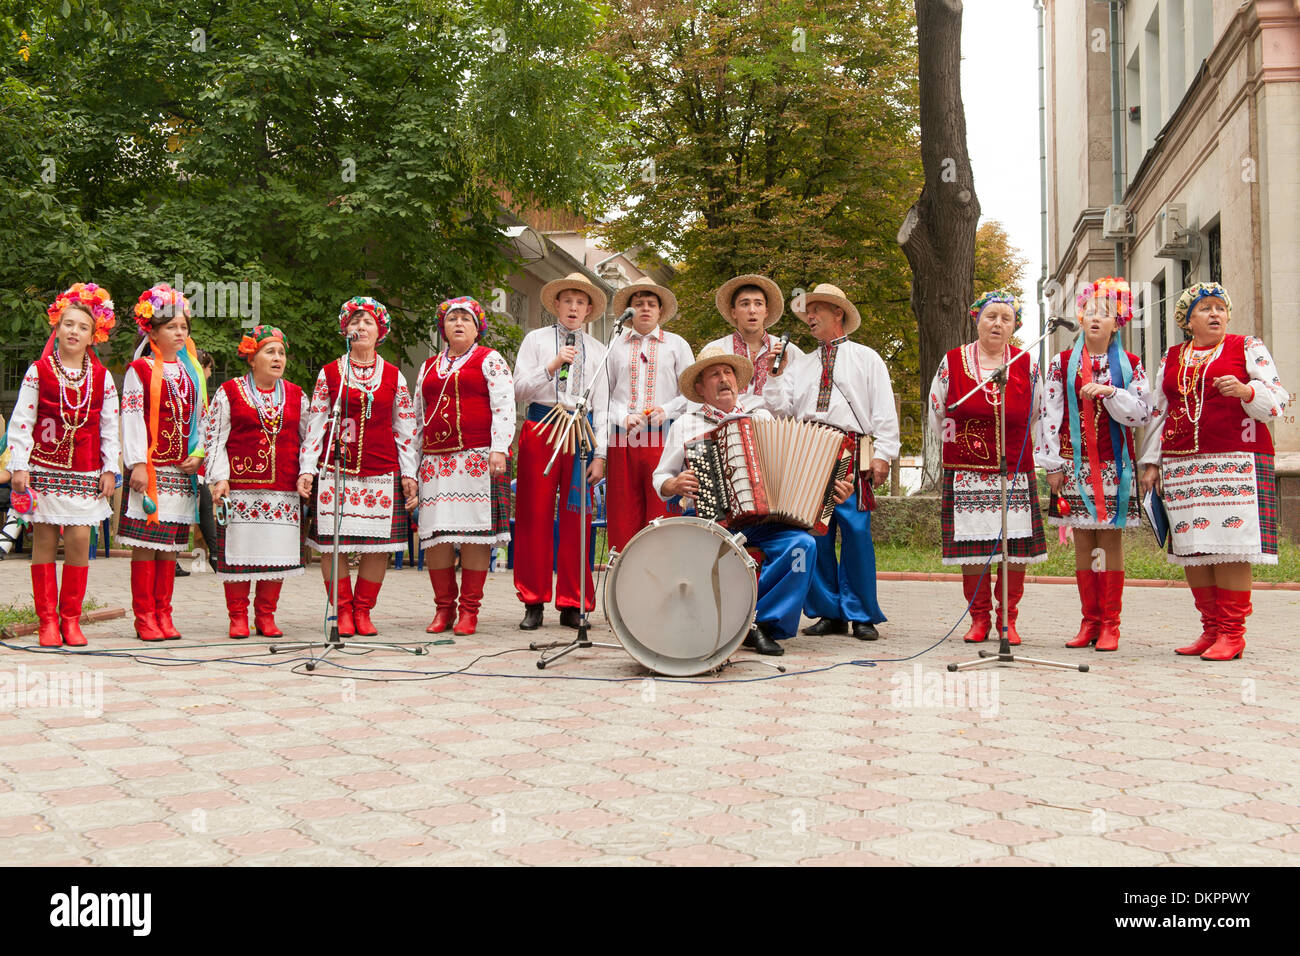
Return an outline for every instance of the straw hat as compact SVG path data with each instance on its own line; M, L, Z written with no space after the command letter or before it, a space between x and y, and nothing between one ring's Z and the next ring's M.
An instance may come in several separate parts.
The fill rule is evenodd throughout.
M708 368L717 364L729 364L735 373L737 381L737 396L747 388L753 377L754 370L753 363L746 357L727 352L716 346L707 346L701 351L697 360L682 372L679 378L679 387L682 394L691 401L703 404L707 400L699 393L696 387L700 375Z
M676 316L678 308L677 299L671 290L656 283L649 276L638 279L616 292L613 299L613 311L620 315L627 307L632 296L640 292L653 292L659 297L661 306L659 324L664 325Z
M541 291L541 302L543 309L555 315L557 298L561 292L572 289L586 293L591 299L593 307L585 322L590 322L604 315L608 300L606 294L581 272L574 272L563 278L551 281L544 285Z
M841 289L829 283L820 283L811 291L803 295L804 311L794 307L799 298L792 299L791 311L800 318L805 320L806 306L816 302L825 302L839 307L844 310L843 333L848 336L861 325L861 317L859 311L845 296Z
M784 298L779 287L774 281L767 277L755 274L744 274L731 279L722 285L715 294L715 304L720 314L729 324L736 325L731 315L733 295L741 288L747 286L757 286L763 290L768 305L768 315L765 321L765 328L769 328L780 318L784 311Z

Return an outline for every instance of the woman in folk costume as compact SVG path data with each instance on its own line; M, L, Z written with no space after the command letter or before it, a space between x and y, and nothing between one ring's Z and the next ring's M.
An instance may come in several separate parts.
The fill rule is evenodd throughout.
M929 394L929 425L941 437L944 484L942 500L942 563L962 566L964 595L970 604L972 623L963 640L982 643L990 632L992 603L990 554L996 564L1001 548L999 407L1006 402L1006 453L1008 468L1008 526L1007 607L998 607L998 634L1005 614L1010 644L1022 642L1015 627L1027 564L1046 560L1047 553L1034 472L1036 443L1026 437L1040 428L1041 393L1038 365L1024 358L1010 365L1006 390L989 383L958 407L950 407L994 371L1020 353L1010 342L1021 321L1021 306L1012 291L996 290L981 294L969 311L977 327L977 342L950 350L941 361ZM996 590L1001 601L1001 577Z
M1157 375L1155 409L1140 460L1142 494L1154 486L1161 490L1170 525L1171 545L1170 562L1182 565L1204 628L1198 640L1175 653L1215 661L1238 659L1244 652L1245 618L1251 613L1251 564L1277 564L1277 492L1274 471L1274 450L1267 423L1281 414L1290 395L1280 382L1271 356L1259 337L1226 333L1232 312L1228 292L1213 281L1183 290L1175 310L1175 322L1192 338L1167 350Z
M203 459L203 420L207 403L206 386L189 333L190 305L181 292L162 282L142 293L133 310L137 325L143 337L137 356L147 347L153 356L136 358L128 367L124 379L122 406L123 461L130 474L129 493L118 529L118 541L133 548L131 571L135 627L140 640L156 641L181 637L172 620L172 598L176 568L175 555L187 547L191 526L197 519L198 495L196 477Z
M426 631L439 634L451 628L458 595L455 567L455 548L460 547L461 578L454 634L474 634L492 547L509 542L510 497L508 457L515 430L514 380L506 360L494 350L477 342L486 330L486 314L474 298L462 297L441 302L436 316L446 349L426 360L420 371L414 403L422 453L419 470L419 537L435 594L436 614Z
M226 521L216 526L215 569L224 586L231 638L247 638L250 634L248 616L250 591L254 590L254 625L258 634L269 638L283 635L274 619L283 580L303 573L300 531L299 456L308 421L308 403L304 390L283 378L287 361L287 342L280 328L260 324L244 335L237 350L248 362L249 374L226 382L215 393L207 416L205 473L215 509L225 507Z
M1073 346L1053 358L1049 366L1043 408L1042 446L1037 464L1045 469L1053 495L1048 518L1051 525L1073 528L1076 574L1083 618L1078 634L1065 646L1075 648L1093 645L1098 652L1117 650L1124 581L1122 530L1140 527L1133 429L1146 424L1151 414L1150 388L1139 356L1122 350L1117 333L1132 317L1131 291L1126 280L1109 277L1095 281L1079 296L1077 313L1082 329ZM1101 562L1093 561L1100 550Z
M111 516L110 499L115 488L119 450L118 431L119 402L113 380L96 356L92 345L105 342L115 323L114 308L108 292L92 283L77 283L56 298L46 312L53 330L40 359L29 368L22 381L9 431L11 453L11 493L31 493L32 507L27 514L33 537L31 573L41 646L84 646L87 642L79 626L86 583L91 528ZM54 562L61 526L66 550L61 592Z
M349 353L325 366L318 377L311 400L307 435L300 454L298 492L309 497L319 464L314 514L307 543L322 555L322 573L327 593L331 588L334 545L335 471L336 452L341 448L342 494L339 528L339 551L361 555L355 591L345 563L339 567L338 596L331 595L340 636L378 634L370 618L385 575L390 555L407 547L408 511L416 506L418 454L414 443L415 413L406 383L397 366L383 360L375 350L390 331L389 311L372 297L355 297L342 305L339 317L340 334L350 339ZM340 411L338 436L326 435L335 401L350 380Z

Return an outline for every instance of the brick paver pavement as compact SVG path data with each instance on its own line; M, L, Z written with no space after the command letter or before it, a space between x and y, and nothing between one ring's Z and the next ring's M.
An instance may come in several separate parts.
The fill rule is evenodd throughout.
M170 667L95 654L0 652L0 776L0 848L10 864L804 864L1166 864L1287 865L1300 860L1300 668L1292 655L1300 591L1257 591L1244 660L1218 665L1173 656L1195 624L1186 590L1129 590L1119 653L1104 655L1061 647L1078 623L1074 588L1029 584L1019 619L1027 654L1093 664L1091 674L1024 667L978 670L945 687L945 664L974 654L955 640L914 660L813 670L853 659L907 657L924 651L951 626L961 591L954 583L882 582L881 601L890 618L879 643L801 637L787 643L787 677L740 683L776 673L749 662L693 684L651 679L622 650L583 650L543 673L531 652L480 659L470 675L385 683L464 668L478 656L528 645L508 572L490 575L480 633L414 656L399 653L335 654L311 676L290 670L300 653L265 656L258 641L222 643L225 620L220 588L210 573L177 580L176 618L187 639L147 646L134 638L129 617L89 626L90 652L130 651ZM410 569L390 572L375 616L384 640L422 641L433 603L427 575ZM286 584L279 622L292 635L305 634L321 611L322 588L315 570ZM129 607L127 560L93 561L88 592L103 603ZM33 695L60 673L89 692L73 706L53 707ZM29 602L28 563L0 561L0 594ZM544 638L566 637L550 608ZM236 654L243 662L185 663Z

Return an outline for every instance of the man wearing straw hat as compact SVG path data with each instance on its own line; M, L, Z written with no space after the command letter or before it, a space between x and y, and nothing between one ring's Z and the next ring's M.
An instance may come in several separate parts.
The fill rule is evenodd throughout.
M543 473L554 449L550 439L558 437L557 430L540 424L557 404L571 410L599 369L606 347L582 329L585 324L605 314L607 297L581 273L574 273L544 285L541 295L542 305L557 317L557 324L531 331L521 342L514 374L515 399L527 404L526 420L521 432L517 469L514 579L517 593L526 610L519 628L532 631L542 624L543 608L552 598L552 568L556 568L555 603L563 626L578 628L580 616L579 549L580 477L581 457L562 449L549 475ZM589 483L605 476L607 379L602 373L592 394L591 409L595 438L594 459L586 466ZM586 610L595 610L595 590L589 567L581 570L586 576ZM559 496L559 551L557 559L553 534ZM590 536L590 505L582 534Z
M673 419L686 411L686 401L679 392L678 377L693 361L692 350L684 338L661 328L677 314L677 300L672 292L646 276L616 292L612 305L617 315L629 306L634 309L633 328L624 332L612 345L607 369L610 389L607 511L609 548L621 550L629 540L651 521L668 513L651 480L660 457L664 436Z
M777 342L768 331L781 317L784 311L784 300L778 285L768 277L755 274L744 274L728 280L715 292L715 303L719 313L734 329L733 333L709 343L705 348L718 348L723 351L745 356L753 363L754 378L741 396L743 401L753 396L760 400L774 358ZM802 353L796 346L787 344L787 362Z
M745 413L739 401L752 380L755 368L749 359L710 345L703 348L698 359L681 374L679 383L683 396L701 406L674 422L667 435L663 452L653 477L655 487L664 501L676 494L692 500L699 492L699 482L693 470L685 467L685 445L737 414L748 414L757 419L772 418L765 408ZM817 547L817 539L807 532L775 521L745 527L746 546L761 550L764 559L759 573L756 626L743 643L761 654L779 656L785 652L779 641L795 635L812 577L806 568ZM852 482L844 481L837 484L836 501L846 500L853 492Z
M776 414L825 423L860 436L854 464L856 493L835 508L827 533L817 539L817 562L804 611L820 621L804 630L805 634L844 634L850 621L855 638L877 640L876 624L886 621L877 601L875 557L871 534L872 486L883 484L900 447L899 428L888 370L877 352L848 338L862 323L859 311L836 286L824 283L792 301L791 311L804 320L820 345L816 353L797 356L766 382L764 399ZM841 553L837 559L835 547L836 528L841 534Z

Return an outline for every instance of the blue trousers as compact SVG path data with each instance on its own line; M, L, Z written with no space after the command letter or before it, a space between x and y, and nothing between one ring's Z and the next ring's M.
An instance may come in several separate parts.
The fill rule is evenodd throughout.
M804 608L808 616L865 622L877 624L887 620L877 601L876 563L871 533L871 513L857 510L857 492L835 508L826 534L816 538L817 558L813 578ZM837 528L841 538L841 553L837 563L835 548Z
M781 639L794 636L797 632L803 607L809 593L818 546L817 539L806 531L779 524L767 524L743 528L747 545L762 550L764 560L759 573L756 621L764 625L771 637Z

